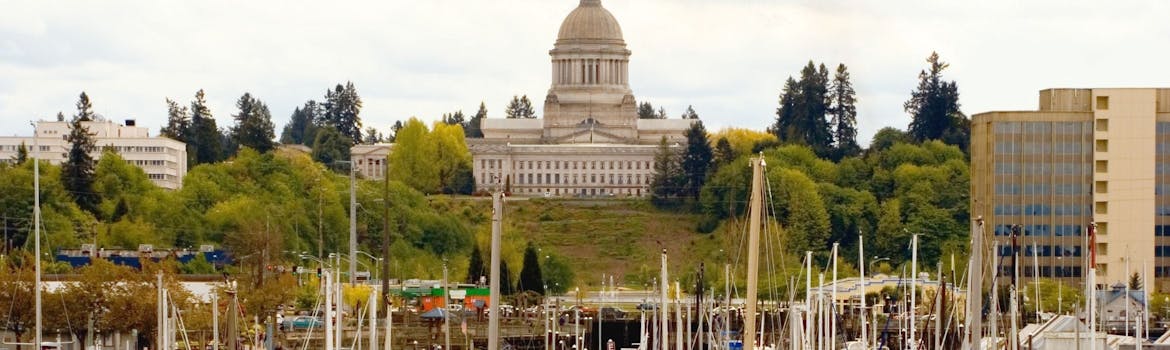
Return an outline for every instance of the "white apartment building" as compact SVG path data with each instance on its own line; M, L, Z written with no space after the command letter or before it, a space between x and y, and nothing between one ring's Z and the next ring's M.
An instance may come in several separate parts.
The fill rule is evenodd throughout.
M187 170L187 153L185 143L161 136L150 137L148 128L135 126L135 120L126 120L124 125L109 121L82 122L96 139L96 148L93 155L94 159L100 159L102 149L108 146L113 147L126 161L143 169L152 182L163 188L175 190L181 188L183 179ZM30 158L38 154L33 145L39 143L39 157L53 164L61 164L67 159L70 145L66 139L69 133L69 123L60 121L38 121L37 126L37 140L28 136L0 136L0 162L13 162L22 143L28 148Z

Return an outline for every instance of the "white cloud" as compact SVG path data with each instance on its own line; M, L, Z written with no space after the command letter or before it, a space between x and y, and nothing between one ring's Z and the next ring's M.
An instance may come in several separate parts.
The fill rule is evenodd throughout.
M229 125L235 99L247 90L270 105L276 124L283 125L293 109L309 99L320 99L325 88L352 79L365 101L364 124L384 129L397 120L415 116L431 121L458 108L471 113L482 100L497 118L512 94L526 94L540 102L549 85L548 56L561 21L576 4L576 0L463 0L319 2L306 1L200 2L164 2L140 0L119 2L8 3L0 13L0 134L29 134L28 120L53 117L57 111L71 112L79 91L88 91L98 112L114 120L133 118L157 131L165 122L165 97L189 101L196 90L204 88L221 126ZM952 65L946 76L959 82L964 112L971 114L990 110L1035 109L1037 90L1049 87L1166 86L1165 60L1170 27L1162 20L1170 5L1164 2L1010 1L956 2L918 1L800 1L602 0L621 23L631 51L631 82L637 98L664 106L673 118L692 104L712 129L734 126L762 129L771 122L782 82L810 60L829 65L848 64L859 96L859 126L863 143L881 126L905 127L909 119L901 109L929 52L936 49Z

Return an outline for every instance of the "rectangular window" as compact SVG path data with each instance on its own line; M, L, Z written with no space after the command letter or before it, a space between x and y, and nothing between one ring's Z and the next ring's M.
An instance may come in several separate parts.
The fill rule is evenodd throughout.
M1099 110L1108 110L1109 108L1109 96L1097 96L1096 99L1096 109Z

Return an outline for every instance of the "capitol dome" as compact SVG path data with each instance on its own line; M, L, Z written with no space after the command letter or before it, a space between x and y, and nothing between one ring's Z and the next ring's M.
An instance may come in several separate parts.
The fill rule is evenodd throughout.
M565 41L623 41L620 25L611 13L602 6L600 0L581 0L579 6L570 13L564 20L560 28L558 36L558 42Z

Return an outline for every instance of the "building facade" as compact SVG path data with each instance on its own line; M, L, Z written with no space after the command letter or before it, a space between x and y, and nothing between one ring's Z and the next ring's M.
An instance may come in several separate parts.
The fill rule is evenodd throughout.
M103 147L112 147L129 163L142 168L152 182L161 187L174 190L181 188L183 179L187 171L187 153L185 143L159 136L151 137L147 128L136 126L134 120L127 120L125 125L106 120L102 121L83 122L95 139L96 148L92 155L96 159L100 159ZM0 137L0 161L11 162L15 159L19 148L22 143L27 147L30 158L38 154L33 148L35 143L39 143L39 157L53 164L60 164L67 160L70 144L66 139L70 130L70 123L61 121L39 121L36 128L37 138L22 136Z
M1131 273L1144 273L1154 280L1145 282L1161 291L1170 290L1170 89L1049 89L1040 92L1040 108L1035 111L1007 111L976 114L972 118L971 161L971 215L986 218L987 234L998 247L995 255L1002 275L1013 273L1012 231L1017 232L1018 263L1022 275L1061 278L1079 281L1088 271L1090 250L1088 232L1090 225L1095 225L1096 266L1099 284L1128 283Z
M364 178L371 179L382 179L386 176L388 156L393 148L394 144L382 143L377 144L362 144L354 145L350 150L351 163L356 174Z
M612 14L602 6L600 0L581 0L578 5L563 21L551 52L551 85L545 98L543 119L485 119L482 123L483 138L467 140L472 154L477 190L505 189L520 195L569 196L642 196L648 193L658 143L664 138L672 148L685 142L684 131L690 127L691 120L637 119L636 103L628 78L630 50L626 46L619 24Z

